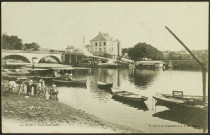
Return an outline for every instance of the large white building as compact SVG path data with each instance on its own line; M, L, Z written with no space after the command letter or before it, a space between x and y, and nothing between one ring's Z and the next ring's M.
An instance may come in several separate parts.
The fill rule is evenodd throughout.
M117 57L122 55L122 50L120 42L117 38L117 40L114 40L112 36L111 38L108 34L109 33L103 33L99 32L99 33L96 37L91 40L90 41L90 46L88 47L89 52L94 54L95 53L106 53L112 56L113 59L117 58Z

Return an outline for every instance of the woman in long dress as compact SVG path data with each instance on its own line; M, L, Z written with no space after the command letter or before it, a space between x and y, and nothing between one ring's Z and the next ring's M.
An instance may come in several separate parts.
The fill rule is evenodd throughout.
M50 98L50 91L47 87L45 94L46 101L47 100L51 99Z

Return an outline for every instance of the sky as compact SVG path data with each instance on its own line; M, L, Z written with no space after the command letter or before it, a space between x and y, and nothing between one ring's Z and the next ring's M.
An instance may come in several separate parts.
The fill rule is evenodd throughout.
M123 48L131 47L140 42L144 42L150 44L158 49L162 51L167 50L175 51L184 50L180 43L165 29L165 26L169 27L191 50L202 49L208 49L208 40L209 2L2 2L2 33L0 34L16 35L23 40L23 43L37 42L42 48L57 49L65 49L69 45L73 45L78 48L83 48L83 35L85 38L85 44L89 44L91 39L92 39L100 32L107 33L115 39L119 39Z

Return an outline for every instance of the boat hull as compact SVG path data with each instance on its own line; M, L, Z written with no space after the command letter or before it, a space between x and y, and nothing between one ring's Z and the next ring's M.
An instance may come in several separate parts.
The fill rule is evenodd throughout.
M113 85L114 84L109 84L101 85L103 84L98 84L98 87L99 89L110 90Z
M59 80L55 80L54 78L53 82L59 87L65 86L68 87L86 87L86 80L79 80L81 81L77 80L65 81Z
M140 103L145 101L148 99L146 98L132 98L116 95L118 94L113 94L113 98L118 99L125 100L123 101L136 102L140 102Z
M138 95L130 92L124 91L119 91L117 92L112 92L112 97L113 99L122 100L126 102L139 103L141 103L147 100L149 98L142 96L135 96Z
M170 101L169 98L165 97L163 96L165 95L161 95L159 96L153 96L153 97L156 101L156 105L159 106L164 106L170 109L171 110L183 110L197 112L207 112L207 110L208 110L206 106L205 106L200 103L197 104L197 105L194 103L190 101L179 99L178 98L176 102L176 98L170 98ZM172 99L174 100L171 100Z

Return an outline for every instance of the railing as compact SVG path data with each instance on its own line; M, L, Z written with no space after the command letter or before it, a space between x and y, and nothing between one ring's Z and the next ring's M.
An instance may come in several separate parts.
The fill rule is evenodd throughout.
M2 50L2 52L6 52L17 53L38 53L43 54L41 53L46 54L44 53L53 54L62 54L62 52L58 52L44 51L39 51L25 50L4 50L6 49Z

